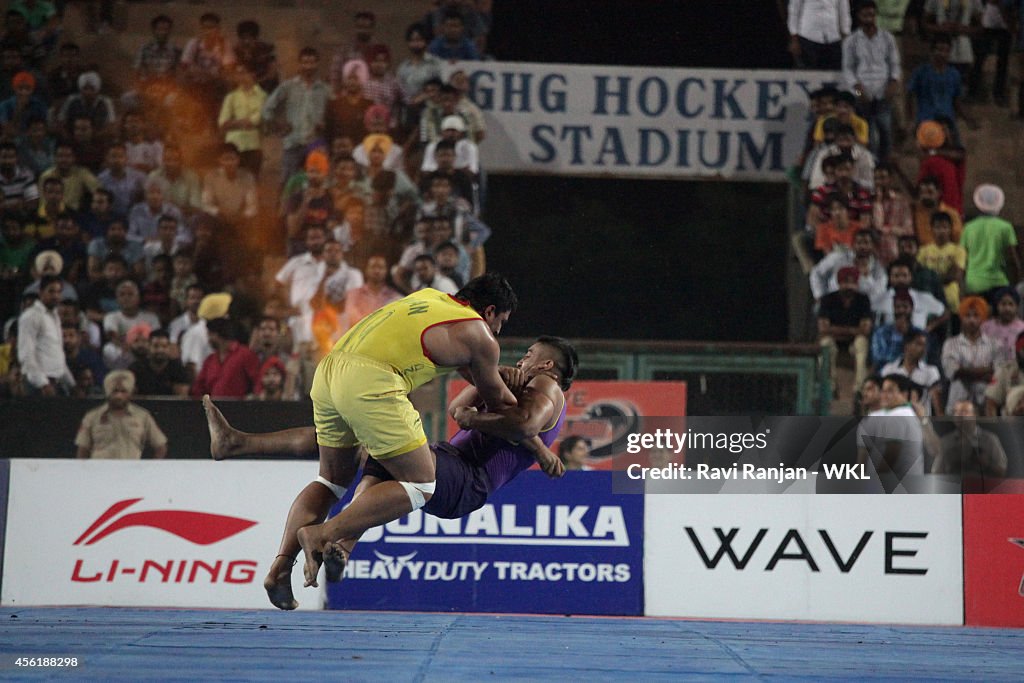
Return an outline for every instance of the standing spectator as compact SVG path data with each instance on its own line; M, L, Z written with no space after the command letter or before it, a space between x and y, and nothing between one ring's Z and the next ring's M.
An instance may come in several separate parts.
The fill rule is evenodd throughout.
M865 0L857 6L858 29L843 41L843 61L842 68L844 85L857 96L859 113L869 122L871 135L870 150L882 161L888 161L892 150L893 132L892 103L900 94L901 67L899 51L893 35L876 25L877 5L873 0Z
M425 27L420 24L413 24L406 29L405 38L410 55L398 65L397 76L402 96L403 109L398 121L402 131L410 131L418 125L425 100L424 86L430 79L440 79L442 60L426 52L427 40Z
M237 41L234 47L235 64L244 66L262 90L266 93L272 92L279 84L278 69L274 46L260 39L260 26L257 22L250 20L239 22L236 28Z
M996 341L1000 352L998 362L1012 362L1016 356L1016 346L1018 337L1024 332L1024 321L1019 317L1020 296L1014 287L1006 287L997 291L993 297L996 303L996 315L983 322L981 326L981 333L986 336Z
M362 272L345 261L342 246L337 240L327 239L324 246L324 261L325 267L322 285L326 301L339 310L343 308L348 292L363 286L364 280Z
M226 142L234 144L240 152L240 165L251 172L254 177L258 177L262 166L262 157L260 128L262 120L262 108L267 98L267 94L256 82L253 72L247 64L239 62L234 69L238 87L227 95L223 101L218 119L218 124Z
M789 39L788 49L793 58L795 68L840 71L842 59L842 41L851 31L851 14L848 0L827 0L820 2L809 0L789 0L787 24Z
M58 62L47 74L47 89L53 105L59 107L67 97L77 92L77 79L84 70L81 60L81 48L77 43L66 42L61 45L58 52Z
M19 163L28 168L37 177L45 171L53 166L56 142L54 138L48 134L47 125L45 119L34 119L29 122L27 131L16 139L16 144L18 151Z
M256 400L267 401L278 401L286 399L284 392L286 375L287 375L285 365L279 358L271 357L260 366L260 378L253 396Z
M289 259L275 276L276 283L289 302L291 316L288 323L296 345L312 341L312 315L311 300L316 293L323 279L326 267L323 260L324 249L326 241L326 229L320 225L311 224L305 227L304 240L306 251Z
M371 47L368 53L368 77L363 85L364 95L375 103L386 107L389 113L389 128L394 124L394 114L401 99L399 83L392 70L390 50L384 45L378 44Z
M963 90L960 72L949 65L949 60L952 42L947 34L939 34L934 37L931 44L930 60L917 67L912 74L907 87L908 97L906 101L907 119L915 121L916 125L943 117L955 122L958 115L966 121L971 128L976 128L978 124L963 107Z
M39 240L36 246L37 254L48 252L54 252L60 256L63 266L60 272L65 279L73 283L83 280L87 272L87 257L86 246L82 238L80 229L73 215L66 211L58 214L55 219L54 226L54 232L52 236ZM66 286L64 294L69 294Z
M206 359L192 386L191 393L192 397L200 397L208 393L212 398L225 397L243 398L254 391L259 378L259 362L254 352L238 341L238 324L229 318L217 318L208 321L206 326L210 345L214 351Z
M932 219L932 232L935 242L919 247L917 259L921 264L937 273L942 283L946 302L950 310L958 310L966 263L966 252L962 246L951 241L952 225L949 214L944 212L934 212Z
M262 112L262 118L267 121L275 121L280 106L285 108L283 129L282 184L297 170L301 167L306 155L306 148L324 133L325 112L330 90L326 84L318 78L319 54L313 47L305 47L299 53L299 74L281 83L265 101Z
M18 164L17 147L11 142L3 140L0 144L0 191L3 202L3 209L26 213L34 212L39 198L39 193L34 174L26 168Z
M373 12L363 10L355 13L353 21L354 25L354 33L352 42L338 50L333 57L329 69L329 79L332 87L336 87L343 77L343 70L345 65L352 60L367 62L369 49L375 43L374 38L376 23L376 18Z
M108 96L100 94L102 86L102 79L96 71L89 71L81 74L78 79L79 92L69 97L64 103L58 115L58 120L66 129L69 133L73 132L73 123L80 118L89 119L93 126L94 131L101 134L113 131L117 120L113 103Z
M481 57L474 42L466 34L464 16L456 9L449 8L444 11L440 35L435 36L428 48L429 52L439 58L450 62L461 61L479 61Z
M971 45L974 50L974 67L971 71L970 85L971 95L980 100L983 89L982 82L982 71L989 54L995 49L995 80L992 84L992 100L999 106L1010 106L1010 99L1007 95L1007 76L1010 64L1010 43L1013 36L1010 31L1011 21L1008 3L1003 0L982 0L981 23L981 33L976 35Z
M173 284L171 292L172 302L175 308L182 311L180 315L172 320L168 328L169 339L175 347L179 347L182 335L191 327L200 321L198 314L199 305L205 293L201 286L193 282L185 288L183 301L179 302L175 295ZM175 278L177 277L177 266L174 266Z
M136 394L143 396L170 396L187 397L190 387L186 370L178 359L170 357L171 345L169 334L166 330L160 329L152 332L149 338L149 351L145 359L136 360L129 368L136 379Z
M173 20L165 15L158 15L151 20L150 24L152 39L139 48L133 67L137 88L145 97L154 85L164 86L174 79L176 69L181 58L182 51L171 42L170 38L173 27Z
M145 194L145 187L146 175L131 167L127 166L127 154L125 145L121 143L114 143L108 150L106 160L106 167L97 178L101 186L108 190L113 198L112 207L113 212L126 216L133 205L142 200Z
M966 83L974 58L971 36L977 33L981 7L977 0L926 0L923 10L923 25L926 32L931 35L944 35L949 36L951 43L949 62L959 71L962 81Z
M107 402L85 414L75 439L76 457L80 459L141 459L144 451L148 445L153 459L164 459L167 453L167 439L149 411L129 401L135 389L135 378L129 370L115 370L107 375L103 384Z
M342 137L362 141L368 133L366 122L368 112L375 104L364 94L363 84L367 78L368 70L362 61L350 61L343 66L341 79L335 83L325 109L325 129L327 137L332 140Z
M345 309L342 315L341 332L346 331L368 315L379 308L401 298L401 294L387 284L388 265L384 256L374 254L369 257L364 270L365 284L347 293Z
M859 270L854 266L847 266L840 269L838 275L839 289L824 296L821 300L817 316L818 338L820 346L829 350L830 376L834 393L838 391L837 359L840 344L853 355L855 370L854 387L859 387L868 375L869 340L872 330L872 314L870 301L866 295L858 291Z
M110 254L119 254L137 276L143 273L145 265L143 244L136 240L129 240L127 227L122 219L112 221L108 224L105 236L92 239L89 243L87 249L88 258L87 265L88 277L91 283L101 280L103 276L103 265Z
M224 96L227 70L234 64L234 55L221 29L221 17L211 12L201 15L199 34L187 42L181 56L180 65L182 70L181 79L186 88L200 99L209 111L216 113L216 106Z
M968 296L962 300L960 305L961 333L945 342L942 349L942 364L945 375L950 381L947 403L947 412L951 414L956 403L960 401L969 401L975 404L978 413L982 412L985 402L985 389L994 376L995 364L1001 357L997 342L981 333L981 323L988 318L989 306L982 297Z
M32 395L55 396L59 393L67 393L75 383L67 364L64 352L60 320L56 309L62 294L61 279L56 275L43 275L40 281L39 298L19 315L18 322L18 358L27 391Z
M921 388L921 402L928 415L943 416L941 375L938 368L926 362L927 335L919 330L911 330L904 337L902 359L883 365L880 374L883 378L896 373L905 376Z
M967 254L966 276L965 280L966 292L970 294L980 294L990 302L994 301L995 292L1013 282L1017 282L1021 270L1019 258L1016 250L1017 244L1016 232L1012 224L998 216L1006 200L1001 187L990 184L982 184L976 188L973 197L975 205L983 214L965 225L961 243Z
M54 152L54 166L43 171L39 178L40 185L44 185L50 178L59 178L63 184L63 202L69 210L77 212L84 209L84 201L87 196L94 194L99 186L99 182L95 175L88 169L77 164L74 147L70 142L57 142Z
M121 138L125 143L128 165L146 174L150 173L162 164L163 144L160 140L148 137L143 117L139 112L128 112L123 116Z

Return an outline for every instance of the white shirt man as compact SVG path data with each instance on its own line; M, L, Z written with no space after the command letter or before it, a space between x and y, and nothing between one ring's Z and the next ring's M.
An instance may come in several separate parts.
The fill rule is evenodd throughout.
M68 389L74 385L74 379L67 365L64 351L60 319L57 309L62 290L59 278L48 275L42 278L39 299L21 313L18 323L18 360L29 389L48 395L54 395L58 384Z
M323 256L326 240L325 230L318 226L308 226L306 232L305 240L307 252L290 258L275 276L277 283L288 288L289 304L298 311L298 315L293 316L287 321L293 332L293 337L295 345L313 341L312 326L313 311L311 305L311 301L324 278L326 267Z

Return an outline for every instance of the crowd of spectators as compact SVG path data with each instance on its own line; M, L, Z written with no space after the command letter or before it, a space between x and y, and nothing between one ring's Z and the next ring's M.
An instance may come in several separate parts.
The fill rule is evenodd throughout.
M490 16L465 0L444 0L405 31L401 55L379 40L374 13L357 11L350 40L331 55L312 45L300 48L296 73L285 73L256 20L244 20L230 30L216 13L196 5L194 25L181 27L164 14L152 17L150 39L136 51L128 87L115 91L111 74L84 60L50 1L11 2L0 38L0 323L0 398L39 395L99 396L129 387L138 396L202 396L292 400L307 396L316 362L347 329L381 305L428 285L451 293L485 268L484 245L492 230L479 219L486 186L478 149L487 136L482 114L467 96L468 78L449 64L485 55ZM280 140L281 164L265 164L264 152L273 136Z
M795 232L793 245L810 279L819 342L829 350L834 391L879 388L882 376L898 374L915 383L915 403L921 416L952 415L959 404L968 403L976 415L1024 414L1018 391L1012 404L1007 400L1015 387L1024 386L1024 325L1018 284L1021 274L1015 227L1000 216L1005 204L1004 190L989 182L965 189L966 167L970 151L964 147L961 126L981 127L963 102L982 102L989 93L996 106L1007 106L1006 46L1024 3L997 0L925 1L920 22L930 47L927 61L906 70L895 37L877 24L878 7L874 1L813 3L790 0L790 48L799 66L834 69L842 73L838 84L810 93L812 120L807 130L805 147L792 176L798 178L807 208L803 227ZM840 351L849 352L855 365L853 387L837 387L836 359ZM994 50L998 55L993 89L983 86L983 62Z

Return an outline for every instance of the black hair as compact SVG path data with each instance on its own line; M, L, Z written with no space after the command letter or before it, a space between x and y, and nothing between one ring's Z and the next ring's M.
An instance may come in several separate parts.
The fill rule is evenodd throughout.
M930 219L930 224L934 226L938 222L943 222L947 223L952 227L953 220L951 216L947 213L943 211L936 211L931 214Z
M201 15L199 20L201 24L207 22L214 22L219 25L221 22L221 17L217 14L212 12L208 12Z
M151 340L157 337L165 338L169 340L170 339L170 335L168 330L164 328L160 328L151 332L148 338Z
M912 274L915 268L915 261L907 256L900 256L889 263L887 270L887 274L891 274L894 267L906 267L910 272Z
M923 337L927 338L927 333L923 330L916 328L911 327L903 336L904 350L907 344L919 337Z
M413 34L418 34L422 37L426 38L429 34L429 33L425 26L421 23L414 23L407 27L404 40L407 42L412 38Z
M319 59L319 53L317 49L310 46L306 46L301 49L299 53L299 57L300 59L305 56L311 56Z
M949 34L941 33L936 33L933 37L930 43L931 50L940 44L944 44L951 47L952 45L952 38Z
M883 381L891 381L896 384L900 392L909 396L913 385L912 381L907 377L896 373L892 373L883 377Z
M471 280L459 290L455 296L460 299L467 301L473 309L482 314L487 307L493 305L497 313L514 312L518 304L517 296L506 278L497 273L487 273Z
M229 318L224 317L208 320L206 324L208 332L213 333L225 339L233 341L238 341L239 327L237 323Z
M455 150L456 145L454 141L446 139L441 139L436 143L435 150L435 155L438 150L445 149Z
M427 261L436 266L436 261L433 255L428 253L423 253L415 257L414 262Z
M236 31L236 35L239 37L247 36L258 37L260 34L260 26L256 21L250 20L246 20L237 24Z
M564 461L566 455L580 442L586 443L589 448L590 442L585 438L578 435L573 435L567 437L560 442L558 453L559 457Z
M560 387L564 391L569 389L577 374L579 362L577 353L573 345L565 338L554 336L545 335L537 338L536 342L557 350L560 357L557 363L561 378Z
M45 274L40 277L39 292L40 294L45 288L54 283L62 283L62 278L57 274Z
M153 18L150 23L151 29L155 29L160 23L165 23L173 27L173 21L168 15L161 14Z

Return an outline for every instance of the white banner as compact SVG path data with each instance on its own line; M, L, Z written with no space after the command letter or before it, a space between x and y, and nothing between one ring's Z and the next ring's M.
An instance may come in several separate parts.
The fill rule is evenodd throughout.
M646 615L754 619L796 619L931 624L963 624L962 520L961 499L959 495L809 495L775 496L719 495L649 495L645 502L645 611Z
M470 96L484 112L488 135L481 145L481 165L491 172L664 177L717 177L735 180L785 181L785 170L800 154L808 124L808 93L838 78L831 72L690 69L495 62L463 62L448 68L465 70L471 82Z
M261 585L278 547L288 510L295 495L317 475L315 462L196 461L12 460L2 595L3 605L82 605L235 608L272 608ZM301 608L320 609L325 596L315 589L303 589L301 567L295 566L292 584Z

